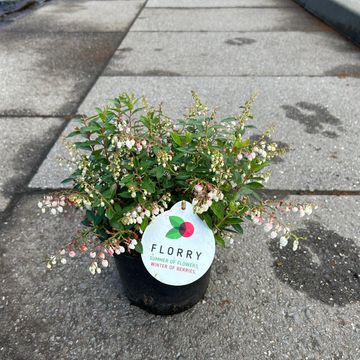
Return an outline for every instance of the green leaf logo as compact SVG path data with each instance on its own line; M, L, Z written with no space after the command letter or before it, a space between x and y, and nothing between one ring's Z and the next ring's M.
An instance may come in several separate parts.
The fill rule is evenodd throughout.
M184 223L184 220L181 218L177 216L170 216L169 218L171 225L175 228L179 229L182 223Z
M167 232L166 237L170 239L178 239L182 237L182 235L180 233L178 229L174 228L171 229Z
M166 237L170 239L178 239L182 237L188 237L192 236L194 232L194 228L193 224L189 222L185 222L181 217L175 216L169 216L169 220L171 224L173 227L167 232Z

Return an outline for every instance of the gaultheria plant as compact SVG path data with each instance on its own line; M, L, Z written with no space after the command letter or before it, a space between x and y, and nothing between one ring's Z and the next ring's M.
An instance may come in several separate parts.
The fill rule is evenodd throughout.
M197 95L193 92L194 105L182 119L173 122L163 114L162 108L151 108L143 97L137 98L124 93L103 109L96 109L96 115L79 119L77 128L67 136L70 140L71 165L76 169L65 182L72 182L72 189L46 196L38 205L44 213L48 209L52 214L62 213L65 205L73 206L84 210L83 232L61 250L59 255L49 257L48 262L49 269L58 261L66 263L66 254L72 257L79 253L88 253L91 259L90 270L93 274L101 272L101 267L108 267L107 257L127 251L135 256L142 251L141 235L151 220L166 209L182 199L192 203L195 211L213 231L218 244L224 246L226 241L232 242L231 233L243 234L243 221L250 221L263 227L271 238L279 238L279 247L284 247L291 241L294 250L298 248L299 239L281 219L286 212L298 212L301 216L310 215L315 205L311 204L295 204L267 199L261 196L261 189L270 174L267 170L272 158L283 153L285 149L279 149L276 143L269 142L271 130L252 141L245 134L251 126L246 124L251 117L252 99L245 103L240 114L218 119L215 112L210 112Z

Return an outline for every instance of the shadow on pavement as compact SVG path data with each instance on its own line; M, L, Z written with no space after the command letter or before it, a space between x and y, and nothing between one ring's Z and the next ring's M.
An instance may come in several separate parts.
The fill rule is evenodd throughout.
M305 293L309 296L326 304L343 306L360 300L360 248L356 246L352 239L345 238L333 231L324 228L319 222L308 221L305 228L294 231L299 236L308 238L301 242L301 246L295 253L289 245L283 249L279 248L278 240L271 241L270 250L275 260L273 266L277 278L283 282L289 285L294 289Z
M282 108L286 113L286 118L297 121L301 124L305 125L305 132L312 134L320 134L325 137L332 138L337 138L339 135L337 131L344 131L341 120L335 116L331 114L327 108L319 104L314 104L302 101L303 102L298 102L295 106L287 105L283 105Z

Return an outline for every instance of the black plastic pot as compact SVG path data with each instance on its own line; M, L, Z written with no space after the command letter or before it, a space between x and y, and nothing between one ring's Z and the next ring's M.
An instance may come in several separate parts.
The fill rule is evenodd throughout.
M198 280L190 284L182 286L177 286L167 285L156 280L146 269L140 256L134 256L122 254L120 255L114 255L115 262L126 294L131 303L152 313L162 315L169 315L178 313L186 310L190 308L200 301L204 296L208 286L210 277L210 269Z

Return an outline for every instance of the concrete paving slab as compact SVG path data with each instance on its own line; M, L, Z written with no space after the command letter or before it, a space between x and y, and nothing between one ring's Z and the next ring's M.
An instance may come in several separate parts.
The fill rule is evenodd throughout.
M296 5L290 0L205 0L179 0L175 1L171 0L148 0L146 7L178 8L196 8L217 7L221 8L226 7L295 7Z
M4 211L11 199L18 191L22 191L24 186L28 181L35 168L46 154L50 146L56 139L63 123L63 119L53 118L6 118L0 117L0 127L1 131L0 150L1 155L0 168L0 211Z
M360 190L360 159L358 147L360 111L356 99L360 99L360 79L348 78L344 79L330 78L252 78L196 77L192 78L178 77L101 77L89 94L79 109L80 113L92 115L96 106L104 106L108 100L125 91L148 96L150 102L156 104L163 101L165 111L173 118L180 117L191 103L190 90L196 90L211 107L219 107L219 116L237 113L240 105L254 93L259 94L254 107L255 118L253 123L262 131L271 126L276 125L274 138L282 146L290 147L291 151L284 156L283 160L273 165L273 173L267 185L267 188L299 190ZM69 171L58 166L56 159L68 153L59 140L42 165L30 184L33 188L58 188L62 179L68 176Z
M123 36L123 33L94 33L50 34L44 33L34 34L18 32L14 33L1 31L0 36L0 114L24 116L29 115L66 115L74 113L79 103L102 70L104 66L115 50Z
M176 33L169 32L149 33L130 32L126 37L105 70L104 75L182 75L193 76L204 75L223 76L227 75L290 76L301 76L334 75L341 74L342 67L351 67L359 72L359 65L360 53L359 49L350 43L344 42L343 38L332 33L320 32L295 32L259 33L254 32L244 33L231 32L219 33L194 33L190 32Z
M57 141L47 155L41 166L29 183L29 188L48 189L69 188L71 184L61 184L62 180L68 177L74 169L62 159L70 159L69 153L64 141L66 139L66 135L72 131L76 125L74 121L69 123Z
M219 8L205 9L194 8L186 9L144 9L141 13L131 30L134 31L209 31L213 32L220 31L241 31L245 32L260 31L322 31L323 25L320 21L299 7L287 8L229 8L223 9Z
M12 217L2 226L0 234L2 294L0 301L0 321L1 357L5 360L23 358L24 354L31 354L31 359L120 359L124 360L161 359L245 359L356 359L360 358L359 337L359 260L360 242L358 230L359 197L319 197L299 199L318 202L320 207L310 221L303 220L294 227L300 235L310 236L295 254L289 247L279 251L277 240L269 242L261 227L245 226L245 235L235 240L232 248L218 249L212 271L210 285L204 301L188 311L171 317L154 316L128 304L112 261L108 270L93 278L88 271L89 257L68 259L68 264L46 272L44 258L72 239L78 229L77 223L81 218L81 214L70 211L59 217L37 215L36 206L40 196L31 196L23 199L18 205Z
M130 25L143 5L144 1L117 1L113 0L107 1L70 1L59 0L50 2L30 15L8 26L5 30L10 31L60 32L125 32Z

